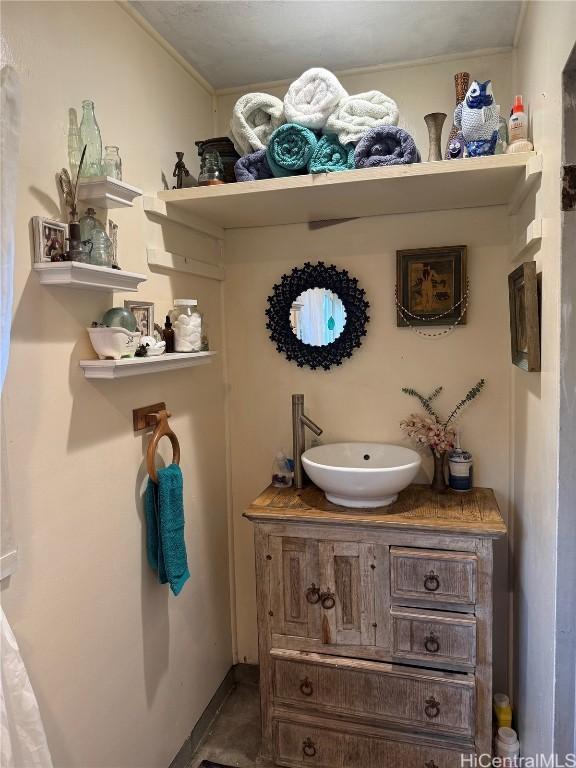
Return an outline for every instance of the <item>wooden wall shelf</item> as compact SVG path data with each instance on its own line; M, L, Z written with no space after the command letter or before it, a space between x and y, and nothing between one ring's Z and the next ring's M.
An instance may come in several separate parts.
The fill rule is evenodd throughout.
M541 156L533 152L449 161L442 161L314 175L295 176L258 181L158 192L158 199L164 202L173 220L185 221L184 216L190 215L190 227L199 228L199 222L205 222L205 230L215 226L223 229L267 226L383 215L501 205L509 205L511 214L534 186L541 173Z
M217 353L210 351L195 353L170 353L155 357L129 358L118 360L81 360L79 364L84 373L86 379L115 379L138 375L168 371L211 363Z
M78 262L58 262L48 263L34 263L33 268L38 275L41 283L45 285L72 287L101 291L115 291L136 292L140 283L146 281L146 275Z

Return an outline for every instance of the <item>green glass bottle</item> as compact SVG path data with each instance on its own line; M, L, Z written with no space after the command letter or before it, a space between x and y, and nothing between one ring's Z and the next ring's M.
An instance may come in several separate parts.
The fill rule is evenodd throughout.
M87 146L81 175L84 177L96 177L102 175L102 141L99 127L96 120L94 109L94 103L89 100L82 101L83 114L80 126L80 133L82 144Z

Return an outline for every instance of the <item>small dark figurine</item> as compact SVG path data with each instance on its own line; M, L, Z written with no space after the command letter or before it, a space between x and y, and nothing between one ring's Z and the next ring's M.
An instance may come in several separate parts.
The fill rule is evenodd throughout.
M136 349L135 353L135 357L146 357L148 352L148 345L144 344L142 344Z
M448 148L448 153L449 159L461 159L464 155L465 143L461 132L458 132L454 138L450 142Z
M176 179L176 186L172 189L179 189L183 188L183 181L184 177L189 177L190 173L186 167L183 160L184 152L176 152L177 158L178 158L174 168L173 175Z

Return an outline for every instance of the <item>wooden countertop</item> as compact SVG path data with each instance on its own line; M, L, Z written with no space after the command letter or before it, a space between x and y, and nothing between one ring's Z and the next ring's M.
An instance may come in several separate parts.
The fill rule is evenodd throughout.
M268 487L245 511L244 516L255 522L291 522L339 525L343 524L367 527L432 531L498 538L507 532L492 488L475 488L469 493L460 493L450 490L443 494L436 493L427 485L412 485L400 493L398 500L392 505L373 510L344 508L333 504L327 500L320 489L311 484L302 489Z

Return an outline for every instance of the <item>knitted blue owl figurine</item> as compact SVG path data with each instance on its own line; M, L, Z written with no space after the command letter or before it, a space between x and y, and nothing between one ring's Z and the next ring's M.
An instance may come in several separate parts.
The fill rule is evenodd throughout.
M471 157L494 155L498 136L500 106L494 104L491 80L483 82L473 81L466 94L464 101L458 104L454 113L454 125L460 129L465 145L467 155Z

